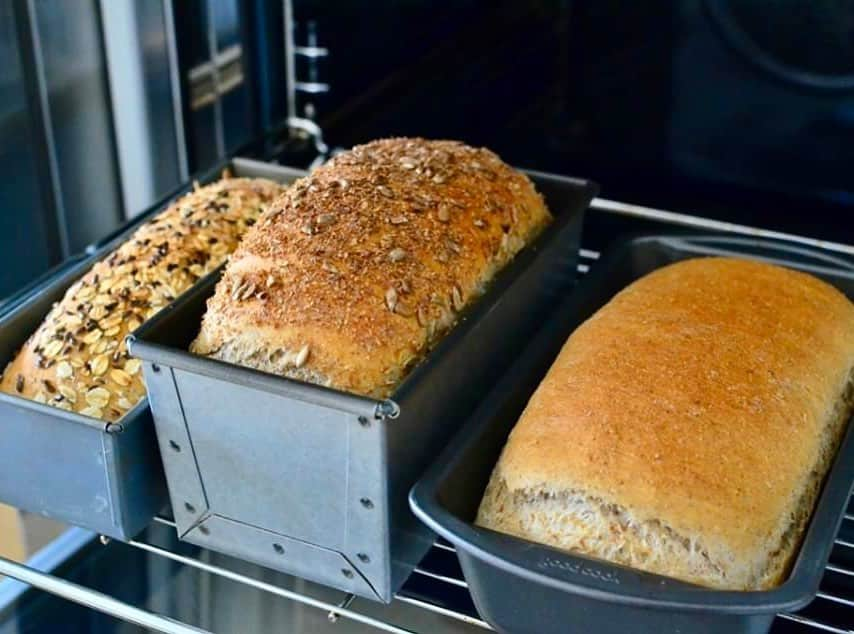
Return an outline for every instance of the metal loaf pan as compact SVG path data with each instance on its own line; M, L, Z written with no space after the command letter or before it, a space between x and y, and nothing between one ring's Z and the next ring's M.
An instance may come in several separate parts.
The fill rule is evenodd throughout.
M141 402L115 423L107 423L75 413L58 409L10 394L0 393L0 501L62 522L79 526L122 540L130 539L145 527L156 513L167 507L168 498L147 400ZM27 293L0 314L0 371L5 368L25 341L38 327L55 302L97 261L123 242L140 224L165 207L165 201L141 215L94 248L89 256L82 258ZM289 183L305 173L300 171L244 159L234 159L216 167L200 179L203 183L215 180L225 166L236 176L266 177Z
M653 236L628 240L596 263L592 271L540 331L525 352L411 492L410 503L417 517L454 544L475 605L482 617L500 632L548 634L568 631L608 633L648 633L767 632L776 613L799 609L814 599L854 482L854 424L850 426L827 479L788 581L773 590L753 592L717 591L562 551L472 525L487 481L514 424L571 332L627 284L660 267L685 258L709 255L731 255L767 260L819 276L854 298L854 266L846 260L783 244L746 238L707 236Z
M543 317L574 282L583 215L597 188L586 181L542 174L530 174L556 217L554 223L497 275L484 295L460 316L459 323L397 389L391 399L381 402L192 355L186 349L198 332L206 301L219 278L215 274L138 330L130 344L131 353L142 360L179 536L193 543L365 597L388 602L433 542L433 534L410 513L406 499L410 487L485 392L525 344Z

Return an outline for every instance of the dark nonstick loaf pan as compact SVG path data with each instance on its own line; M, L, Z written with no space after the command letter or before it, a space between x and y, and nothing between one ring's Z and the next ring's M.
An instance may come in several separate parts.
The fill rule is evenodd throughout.
M186 349L198 332L206 303L219 279L215 274L138 330L130 344L131 355L141 358L178 532L183 540L376 600L389 601L433 542L433 534L411 514L407 501L408 490L490 385L513 360L546 315L574 283L583 215L597 188L587 181L542 174L530 174L556 220L495 277L483 296L459 316L459 322L386 401L379 401L276 376L190 354Z
M132 538L149 523L155 514L168 506L168 498L148 403L144 400L113 424L4 393L0 393L0 502L69 524L73 524L122 540ZM31 290L0 314L0 372L4 369L23 343L38 327L55 302L97 261L121 243L145 220L165 207L164 201L102 241L91 253ZM267 177L282 182L290 182L304 174L300 171L245 159L234 159L218 166L198 180L205 183L215 180L227 166L235 176Z
M854 483L854 425L850 425L827 479L789 579L776 589L754 592L717 591L566 552L473 525L485 486L511 429L571 332L625 286L651 271L678 260L705 255L733 255L770 261L818 275L854 298L854 267L847 260L779 243L742 238L713 236L652 236L628 240L603 257L542 328L523 355L498 384L431 468L411 491L410 502L414 513L436 532L454 544L475 605L483 618L501 632L548 634L561 632L644 633L766 632L776 613L801 608L814 598Z

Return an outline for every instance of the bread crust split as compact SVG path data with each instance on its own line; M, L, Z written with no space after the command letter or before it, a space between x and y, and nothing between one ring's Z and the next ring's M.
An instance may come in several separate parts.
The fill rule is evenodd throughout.
M226 178L183 196L138 229L129 239L72 285L6 368L0 382L1 391L106 421L115 421L140 401L145 393L139 361L128 356L124 341L125 337L202 277L223 263L236 246L242 234L284 189L280 184L263 179Z
M507 166L492 152L451 141L398 138L370 142L337 156L294 185L247 234L228 265L209 303L199 334L190 349L195 353L276 374L376 398L386 398L456 320L459 313L480 295L496 273L549 223L551 216L528 178Z
M842 293L810 275L754 261L706 257L671 265L645 276L622 291L572 334L533 396L511 434L492 475L476 518L479 525L571 551L719 589L756 590L774 587L785 579L854 405L854 306Z

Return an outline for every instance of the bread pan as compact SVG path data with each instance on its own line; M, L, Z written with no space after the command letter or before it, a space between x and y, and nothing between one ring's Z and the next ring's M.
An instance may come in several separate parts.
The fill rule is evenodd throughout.
M0 502L69 524L73 524L122 540L132 538L148 524L154 515L169 504L148 404L144 400L115 423L108 423L9 394L0 393ZM0 372L5 367L28 337L35 331L52 306L94 263L121 243L147 218L163 209L165 202L138 217L93 249L91 253L44 282L0 314ZM287 183L302 175L300 171L244 159L235 159L218 166L200 179L203 183L216 180L225 166L236 176L261 176Z
M709 255L731 255L765 260L818 275L854 298L854 266L843 259L777 243L743 238L711 236L654 236L631 239L604 256L542 328L521 357L503 377L443 453L411 491L410 503L417 517L454 544L475 605L482 617L500 632L548 634L568 631L609 633L648 633L767 632L777 612L800 609L814 598L850 495L854 476L854 425L850 425L826 480L794 566L787 581L773 590L750 592L717 591L563 551L472 525L487 482L513 426L571 332L625 286L655 269L685 258Z
M213 294L218 275L214 274L138 330L130 344L130 352L142 361L179 536L187 541L369 598L388 602L432 543L433 534L413 517L406 502L409 488L504 367L510 365L538 324L574 281L583 214L596 189L590 182L542 174L531 175L555 216L553 224L496 276L485 294L460 316L459 323L403 382L389 400L379 401L280 377L190 354L186 349L199 330L206 300Z

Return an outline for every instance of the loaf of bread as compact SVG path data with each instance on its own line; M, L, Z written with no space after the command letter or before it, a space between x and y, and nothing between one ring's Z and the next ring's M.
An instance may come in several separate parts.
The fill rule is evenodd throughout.
M809 275L762 263L728 258L701 258L666 266L628 286L572 334L527 406L511 434L489 482L476 521L482 526L578 553L715 588L738 590L766 589L784 581L854 404L854 305L839 291Z
M455 321L459 312L481 293L496 273L552 219L528 177L508 167L492 152L449 141L398 138L372 142L337 156L289 189L242 240L208 304L199 335L190 348L195 353L293 378L375 398L387 397L406 374Z
M72 285L7 367L0 382L0 390L106 421L116 421L145 395L139 360L129 358L123 338L200 278L220 265L234 249L246 228L252 225L264 208L285 189L276 183L261 179L234 178L222 180L187 194L138 229L131 238Z

